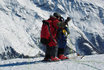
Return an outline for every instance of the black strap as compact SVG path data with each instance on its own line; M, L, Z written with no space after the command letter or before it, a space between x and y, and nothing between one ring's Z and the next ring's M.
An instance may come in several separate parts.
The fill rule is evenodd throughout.
M52 39L56 44L57 42L56 41L53 37L50 30L50 26L49 24L48 28L50 35Z
M52 20L52 26L55 30L56 31L58 30L54 27L53 22Z

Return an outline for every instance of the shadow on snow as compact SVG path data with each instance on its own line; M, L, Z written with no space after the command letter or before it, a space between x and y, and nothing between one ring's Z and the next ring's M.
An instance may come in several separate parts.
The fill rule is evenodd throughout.
M36 64L41 62L41 59L40 61L36 61L28 62L20 62L14 63L4 64L0 65L0 67L5 67L14 66L27 65L32 64Z

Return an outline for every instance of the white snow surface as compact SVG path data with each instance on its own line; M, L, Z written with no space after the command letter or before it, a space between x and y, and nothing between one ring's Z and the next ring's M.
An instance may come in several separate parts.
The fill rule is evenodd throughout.
M37 58L19 58L18 59L19 55L30 56L35 56L39 54L43 54L44 56L44 52L39 48L40 44L39 39L40 41L40 32L42 24L42 20L44 19L48 19L50 15L51 15L55 12L59 12L65 19L69 16L73 19L69 22L70 36L68 36L68 43L69 47L81 54L83 54L83 53L79 48L80 44L79 46L78 39L81 37L88 41L89 42L91 42L94 46L96 48L100 51L104 53L104 0L0 0L0 70L104 70L104 64L103 59L104 61L104 55L97 54L97 55L86 56L82 59L70 60L56 62L44 63L39 63L37 62L44 58L43 57ZM92 47L87 43L82 41L84 46L85 45L88 46L90 49L94 51ZM15 52L19 54L15 54L13 51L14 49ZM10 49L10 48L13 49L11 52ZM3 60L3 59L7 59L8 60ZM9 50L8 48L9 46Z
M42 57L38 58L30 59L14 59L10 60L0 61L1 62L0 65L0 70L104 70L104 60L103 62L104 58L104 55L102 54L103 55L98 55L86 56L81 59L78 58L76 59L67 60L54 62L46 62L42 63L44 62L38 62L43 59Z
M56 11L62 13L62 17L63 15L65 18L69 16L73 19L72 20L69 24L70 32L71 32L70 37L72 45L70 47L73 49L78 51L79 52L77 48L78 48L77 44L78 45L76 40L80 37L84 37L87 40L94 40L95 47L101 47L102 45L96 41L96 37L99 36L102 38L100 39L104 39L104 17L103 13L104 9L103 10L104 4L103 6L104 1L103 0L97 1L99 0L69 0L71 1L58 0L54 1L50 0L0 0L0 52L1 54L6 51L5 48L10 46L17 52L21 54L32 56L33 56L37 55L39 51L43 52L37 47L39 46L40 32L42 24L41 20L42 21L44 19L48 19L51 14ZM101 41L103 44L104 40Z

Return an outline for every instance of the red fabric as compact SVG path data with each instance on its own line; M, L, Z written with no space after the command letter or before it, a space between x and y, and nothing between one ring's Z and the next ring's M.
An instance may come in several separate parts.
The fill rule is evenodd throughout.
M59 61L60 59L56 57L51 57L51 60L54 61Z
M49 29L48 31L48 26L45 24L42 25L41 34L41 38L43 38L49 40L50 36ZM47 21L50 23L52 21Z
M58 44L56 43L52 40L54 39L57 43L56 38L56 37L58 26L56 25L60 22L59 21L58 19L54 17L49 17L51 18L47 21L51 20L50 25L50 30L52 35L53 39L51 37L50 36L50 41L48 45L51 46L49 47L56 46Z
M59 59L64 60L65 59L69 59L69 58L62 54L60 56L59 54Z
M41 37L42 38L44 38L50 41L48 44L50 47L55 46L58 44L53 41L53 40L54 39L57 43L56 38L56 37L58 26L56 25L60 22L59 21L58 19L54 17L51 17L47 20L45 21L49 22L50 26L50 31L52 35L52 37L51 37L49 31L48 32L48 27L43 24L42 26ZM53 38L52 40L52 38L53 36ZM45 26L45 27L44 28L44 26Z

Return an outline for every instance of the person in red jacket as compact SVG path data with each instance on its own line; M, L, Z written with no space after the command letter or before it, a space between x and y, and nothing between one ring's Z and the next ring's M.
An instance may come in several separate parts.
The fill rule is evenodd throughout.
M57 37L57 32L59 28L65 27L66 23L62 23L59 21L61 16L59 13L55 13L51 16L49 16L51 17L47 20L43 22L48 22L49 24L49 32L51 33L48 33L47 37L41 40L43 40L47 43L45 43L46 47L46 49L44 61L50 60L53 61L59 61L60 60L57 56L58 48L57 43L57 39L56 41ZM41 37L42 37L42 36L41 35Z

